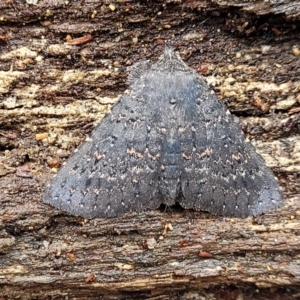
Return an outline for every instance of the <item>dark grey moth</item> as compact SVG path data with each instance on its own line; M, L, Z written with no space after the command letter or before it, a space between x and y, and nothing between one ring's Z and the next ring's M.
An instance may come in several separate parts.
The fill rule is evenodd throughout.
M153 64L147 61L135 65L129 77L130 87L93 131L90 136L75 152L60 170L47 189L44 197L44 201L71 214L88 218L117 216L129 211L143 211L149 209L156 209L162 204L169 206L180 204L183 208L206 211L217 215L241 217L254 216L282 206L283 202L279 185L271 170L267 167L261 156L257 154L251 143L245 140L245 136L226 108L217 98L202 78L182 61L180 56L168 45L161 57Z

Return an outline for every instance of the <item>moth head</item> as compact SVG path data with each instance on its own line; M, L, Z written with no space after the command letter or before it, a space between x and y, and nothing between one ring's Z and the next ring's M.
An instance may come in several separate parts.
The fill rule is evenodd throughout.
M152 66L152 70L155 70L168 73L173 73L177 71L185 72L189 73L193 73L194 71L187 66L181 58L180 56L174 49L168 41L165 46L165 48L164 52L159 58L157 62Z

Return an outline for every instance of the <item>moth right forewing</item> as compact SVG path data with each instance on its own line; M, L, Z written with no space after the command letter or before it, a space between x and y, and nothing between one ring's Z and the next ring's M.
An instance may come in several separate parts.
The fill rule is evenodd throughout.
M210 139L207 135L207 130L208 122L212 121L208 120L203 110L203 103L207 97L207 86L204 85L205 89L203 89L203 83L201 80L197 80L194 86L196 85L196 90L188 95L189 99L187 101L189 105L188 109L190 110L189 119L190 126L187 130L186 136L190 136L191 138L189 142L192 147L192 152L191 154L184 149L182 154L183 158L183 164L181 181L183 198L179 202L184 208L200 210L207 210L211 205L212 199L211 160L210 158L211 154Z
M192 163L194 167L194 171L190 173L185 165L186 170L183 176L183 196L182 205L187 208L193 208L199 210L206 210L212 213L227 216L233 216L244 217L264 212L282 205L282 198L280 194L279 187L271 170L266 166L264 161L251 144L245 141L245 137L239 125L235 122L230 114L226 112L224 105L207 89L202 89L197 108L197 116L194 122L195 132L194 142L195 146L195 153L192 157ZM271 195L270 200L265 196L260 198L260 194L267 195Z

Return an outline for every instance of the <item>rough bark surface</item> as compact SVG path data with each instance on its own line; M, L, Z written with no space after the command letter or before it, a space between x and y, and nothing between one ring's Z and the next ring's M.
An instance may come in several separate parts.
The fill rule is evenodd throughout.
M300 5L298 1L170 1L159 1L33 0L1 0L0 5L0 299L227 299L295 299L300 296L300 143L299 135L300 97L299 62L300 54L299 33ZM278 177L284 193L285 205L282 209L254 218L241 219L214 217L209 214L173 208L169 210L150 211L140 214L130 213L118 218L100 219L89 221L60 212L41 202L44 188L60 165L80 143L125 89L128 66L145 59L153 60L161 53L165 39L171 39L185 62L204 76L231 111L239 117L243 129Z

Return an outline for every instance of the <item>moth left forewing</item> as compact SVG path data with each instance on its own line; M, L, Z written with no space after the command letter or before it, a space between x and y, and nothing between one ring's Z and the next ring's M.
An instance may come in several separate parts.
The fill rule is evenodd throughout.
M149 153L148 145L152 142L158 143L156 134L152 134L145 121L144 110L142 106L130 92L123 95L119 102L113 107L111 113L107 115L93 131L90 137L81 145L60 170L45 193L44 201L72 214L88 218L116 216L128 211L140 211L150 208L157 208L160 204L156 180L158 167L157 155L160 149L152 149Z

